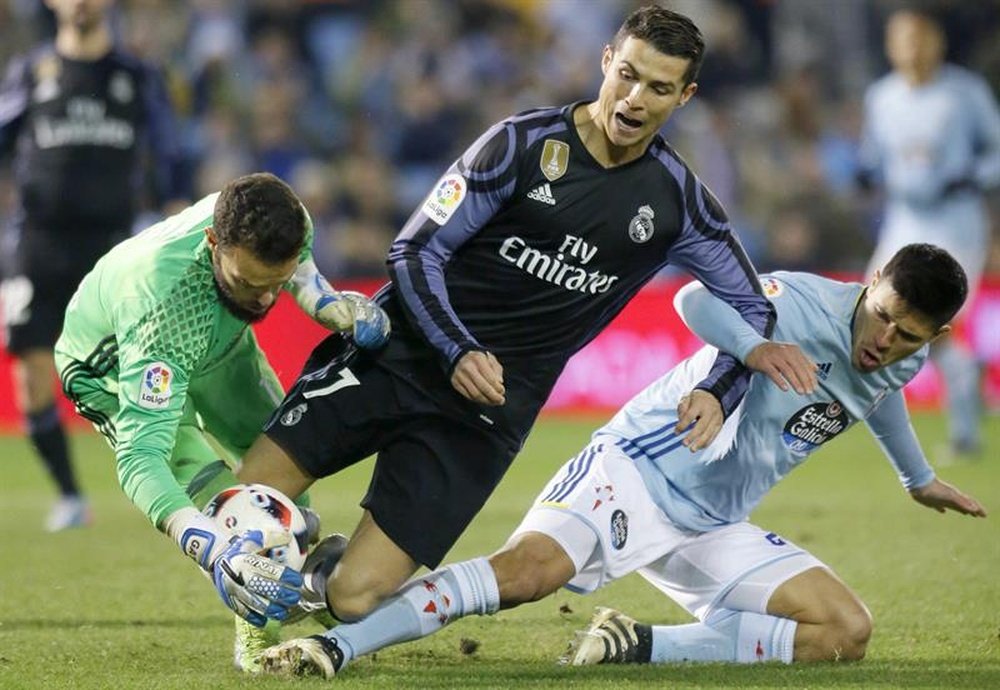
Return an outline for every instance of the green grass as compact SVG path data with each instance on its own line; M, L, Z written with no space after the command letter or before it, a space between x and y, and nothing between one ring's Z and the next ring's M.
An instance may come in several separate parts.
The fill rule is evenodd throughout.
M1000 688L1000 419L991 418L988 445L994 455L981 462L942 469L941 476L976 495L994 515L985 520L938 514L911 502L863 429L857 429L832 443L773 492L755 514L754 521L798 542L834 568L861 596L873 612L876 626L867 659L859 664L635 667L564 668L553 663L574 630L584 626L595 604L610 604L653 622L687 623L687 615L634 575L587 598L561 592L541 602L491 617L462 620L430 639L393 648L355 663L336 683L355 688L674 687ZM241 677L230 665L231 619L209 584L167 538L157 534L118 491L109 449L95 435L81 434L72 438L83 483L93 502L97 523L90 529L48 536L40 528L53 493L22 438L0 436L0 537L5 557L0 564L0 688L279 688L328 686L322 681ZM571 421L548 419L540 423L500 489L450 555L449 561L487 553L499 546L553 471L581 446L599 420ZM367 463L346 474L319 482L312 495L328 529L351 530L370 467ZM942 442L944 425L936 416L920 416L914 421L929 450ZM459 651L463 637L480 642L474 655ZM311 624L302 624L298 633L312 633Z

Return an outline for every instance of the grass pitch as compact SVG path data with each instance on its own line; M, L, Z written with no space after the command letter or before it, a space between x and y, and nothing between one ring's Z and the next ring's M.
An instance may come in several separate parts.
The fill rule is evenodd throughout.
M753 521L803 545L835 569L860 595L875 615L875 632L865 662L850 664L725 666L721 665L565 668L554 664L574 630L584 627L595 604L612 605L650 622L688 623L688 615L634 575L586 598L562 592L540 602L490 617L465 619L426 640L392 648L354 663L335 683L355 688L670 687L695 688L1000 688L1000 419L989 420L988 454L981 462L939 469L939 476L976 495L992 514L986 521L937 513L910 501L863 427L833 441L774 491L753 516ZM174 688L193 689L321 687L326 681L242 677L231 667L232 620L210 585L169 540L154 531L118 490L110 451L95 434L78 434L72 439L82 482L92 501L96 520L92 528L49 536L40 527L54 494L23 438L0 436L0 538L5 556L0 567L0 688ZM487 553L500 546L555 468L577 451L600 420L571 421L543 419L499 490L451 553L448 561ZM370 461L349 472L318 483L312 495L327 530L351 531L360 513L356 505L366 485ZM918 433L930 451L943 441L943 421L934 415L916 416ZM314 625L306 622L285 633L312 634Z

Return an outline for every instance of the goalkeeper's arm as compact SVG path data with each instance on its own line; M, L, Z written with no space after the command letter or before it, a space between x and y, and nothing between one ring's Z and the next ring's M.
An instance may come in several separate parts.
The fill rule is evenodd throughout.
M298 305L311 318L325 328L350 336L355 344L363 348L379 348L389 339L390 322L384 311L368 297L356 292L335 290L319 271L311 258L300 263L288 286Z
M286 533L264 533L259 530L249 530L237 535L228 534L210 518L193 508L183 508L168 516L164 524L164 531L178 543L184 553L193 559L212 580L223 602L236 613L255 626L262 627L268 618L283 620L300 598L302 577L297 571L264 556L259 553L287 542L292 537Z

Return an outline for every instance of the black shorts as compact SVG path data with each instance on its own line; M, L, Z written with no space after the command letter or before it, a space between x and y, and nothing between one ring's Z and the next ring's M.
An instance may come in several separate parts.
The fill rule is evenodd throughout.
M20 275L5 279L0 286L0 310L3 316L6 347L13 354L18 355L35 348L52 349L61 332L66 308L80 281L92 265L78 275L66 275L57 280L50 276L33 277L29 275Z
M117 241L127 236L127 231L122 230L103 232L98 236L80 236L81 230L62 226L48 227L44 230L27 222L18 230L22 236L13 255L7 258L0 288L0 314L5 332L5 345L15 356L34 348L53 349L61 331L66 309L79 284L102 255L112 248Z
M361 352L346 361L340 357L341 338L332 335L315 350L299 379L265 426L265 434L287 452L303 470L317 478L328 476L377 453L373 476L361 505L371 512L376 523L410 558L432 569L437 566L498 485L520 447L520 434L511 432L453 391L443 373L433 375L442 382L432 390L416 387L408 377L379 363L380 357ZM426 368L418 378L428 381ZM523 432L530 428L533 413Z

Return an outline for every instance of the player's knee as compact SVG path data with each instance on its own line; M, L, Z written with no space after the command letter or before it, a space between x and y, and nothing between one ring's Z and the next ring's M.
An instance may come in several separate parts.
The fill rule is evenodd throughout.
M341 622L351 622L363 618L376 608L398 588L398 584L394 585L381 581L378 577L346 572L341 568L327 581L327 601L332 612Z
M851 606L838 611L834 619L829 622L827 635L828 639L829 659L837 661L857 661L864 658L873 628L872 616L864 606Z
M506 608L541 599L555 591L571 579L575 571L572 562L563 550L552 539L536 533L527 533L492 556L489 561L497 577L502 608Z

